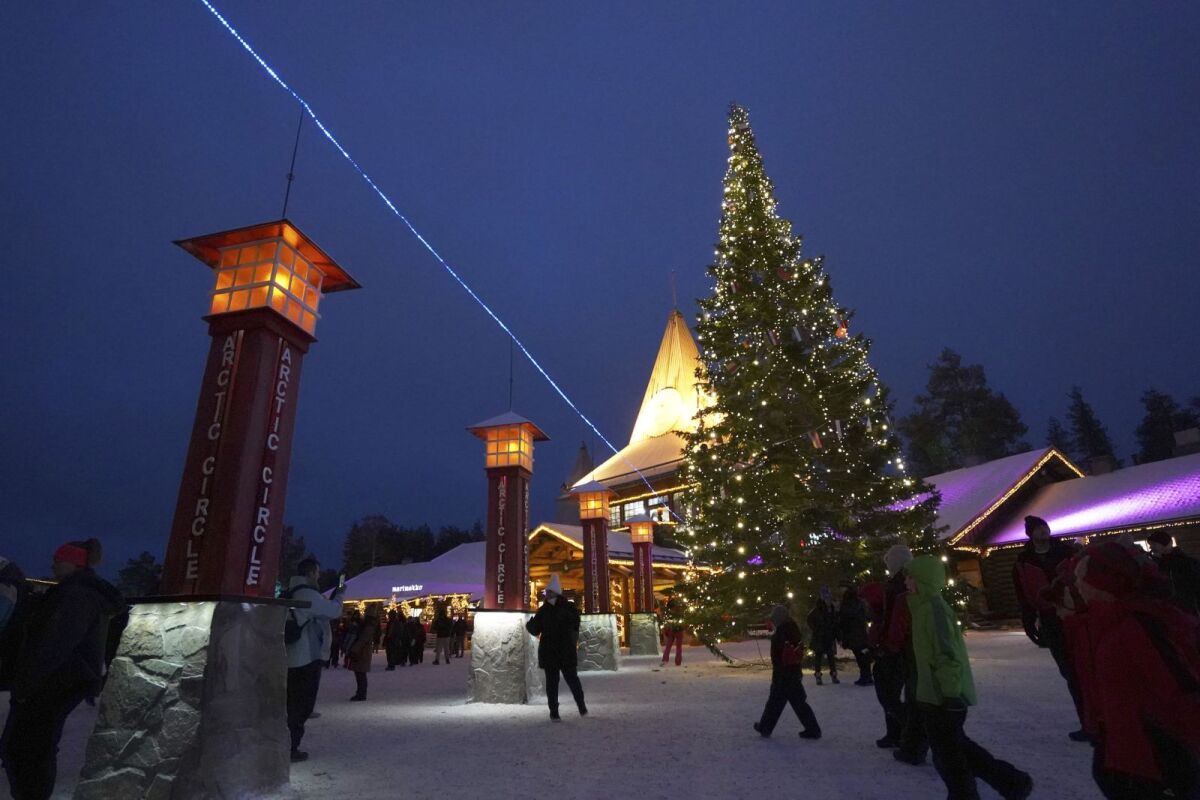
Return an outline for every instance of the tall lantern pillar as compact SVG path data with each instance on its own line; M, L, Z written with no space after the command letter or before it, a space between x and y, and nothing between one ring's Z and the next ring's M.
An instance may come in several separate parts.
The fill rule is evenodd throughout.
M75 798L260 796L274 793L288 783L290 743L286 727L286 664L282 633L288 601L275 600L276 576L302 361L314 339L322 296L360 286L341 267L287 219L179 241L178 245L214 271L214 281L205 318L211 339L164 564L161 596L135 601L101 697L99 719L88 746Z
M532 475L534 442L549 439L533 422L509 412L469 427L468 431L485 443L485 469L487 476L487 518L483 613L476 613L472 642L468 702L525 703L541 690L543 680L536 664L536 641L525 632L524 625L528 617L528 568L529 488Z
M586 612L581 619L578 659L580 670L617 670L619 662L619 631L616 615L612 613L610 580L608 535L610 490L599 482L593 481L572 489L579 501L579 512L583 543L584 603Z
M634 587L633 612L630 616L629 645L631 655L659 655L659 633L657 617L654 610L652 550L654 521L644 513L628 518L634 563Z

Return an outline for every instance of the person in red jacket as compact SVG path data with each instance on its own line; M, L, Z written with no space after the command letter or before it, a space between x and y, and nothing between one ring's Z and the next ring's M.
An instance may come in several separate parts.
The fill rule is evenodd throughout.
M1086 617L1090 640L1083 694L1093 706L1097 734L1092 774L1103 795L1111 800L1165 797L1194 798L1200 795L1200 620L1168 601L1156 568L1141 549L1114 540L1088 545L1076 568L1079 592L1087 606Z
M885 553L884 560L889 576L887 583L873 583L863 587L862 595L871 607L873 617L868 635L875 657L873 668L876 696L884 713L886 734L875 742L879 748L896 748L896 760L916 765L924 763L928 747L923 728L916 714L913 695L912 660L910 636L911 622L906 596L904 566L914 558L910 549L902 544L896 544Z
M1037 646L1049 649L1061 674L1066 681L1078 714L1082 721L1078 691L1066 654L1064 632L1054 605L1043 597L1043 592L1056 578L1059 565L1076 554L1079 550L1073 543L1052 539L1050 527L1046 521L1036 516L1028 516L1024 520L1028 541L1018 556L1013 569L1013 580L1020 607L1023 626L1027 635ZM1081 728L1068 734L1074 741L1087 741L1087 736Z

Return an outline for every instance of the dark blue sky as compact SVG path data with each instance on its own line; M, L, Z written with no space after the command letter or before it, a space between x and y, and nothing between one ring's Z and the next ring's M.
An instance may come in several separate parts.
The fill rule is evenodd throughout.
M1017 403L1036 443L1078 382L1128 457L1145 386L1193 396L1200 282L1200 6L1193 4L725 4L307 4L256 2L222 10L305 97L397 203L519 334L616 444L626 441L670 305L669 272L676 269L684 313L705 291L725 163L725 110L731 99L748 106L783 212L805 236L808 254L825 254L838 299L857 310L856 327L874 338L873 362L906 407L942 346L956 347ZM277 218L298 110L198 3L6 4L0 10L0 196L6 288L0 296L1 550L38 572L59 540L97 535L108 543L108 572L141 549L164 550L207 345L203 315L211 275L171 240ZM507 409L508 342L309 125L304 132L289 215L363 283L363 291L329 297L304 374L286 518L332 563L351 520L375 512L404 523L469 524L484 515L481 448L463 426ZM517 366L516 408L554 437L537 452L534 514L543 518L586 430L525 363Z

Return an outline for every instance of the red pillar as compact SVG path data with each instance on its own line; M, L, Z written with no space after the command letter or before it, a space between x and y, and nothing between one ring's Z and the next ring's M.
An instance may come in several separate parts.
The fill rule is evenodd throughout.
M210 297L209 332L212 337L164 563L162 595L274 596L302 358L313 342L320 300L329 293L358 288L357 282L287 219L175 242L215 271L215 285Z
M533 442L549 439L533 423L513 413L509 412L472 426L467 430L485 442L485 467L488 478L484 608L491 610L528 610L528 553L529 487L533 466Z
M488 485L488 520L486 532L486 542L484 609L526 610L528 606L527 594L528 580L527 544L529 481L532 474L519 467L487 469Z
M611 613L612 607L609 574L608 519L585 519L581 521L583 533L585 609L587 613Z
M633 546L634 564L634 579L635 591L633 611L637 613L649 613L654 611L652 554L650 542L634 542Z
M211 345L169 539L162 584L164 595L211 594L270 596L274 594L302 359L314 338L269 309L260 309L210 318Z

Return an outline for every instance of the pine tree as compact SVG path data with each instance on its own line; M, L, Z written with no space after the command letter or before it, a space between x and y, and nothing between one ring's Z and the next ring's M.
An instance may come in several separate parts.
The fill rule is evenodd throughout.
M976 364L964 364L960 354L946 347L931 366L925 393L915 397L915 412L897 422L900 432L909 440L908 456L913 472L924 477L1021 452L1031 448L1021 438L1027 431L1018 411L1005 395L989 387L983 366Z
M694 557L720 569L680 588L688 622L709 646L762 620L772 604L793 600L804 608L820 586L882 573L881 552L899 540L921 549L933 547L936 497L927 486L904 475L900 446L890 427L888 394L868 362L869 340L848 330L851 312L834 301L821 258L805 259L789 222L777 216L772 184L765 173L745 109L730 107L729 156L715 261L707 270L715 285L713 295L701 301L697 332L703 360L703 388L715 403L703 412L696 433L688 435L687 476L693 485L687 542Z
M1072 441L1070 436L1057 417L1051 417L1047 429L1046 444L1057 449L1062 453L1069 456L1072 454L1073 446Z
M1089 458L1114 455L1113 445L1105 427L1098 419L1092 407L1083 397L1081 388L1075 385L1068 394L1070 402L1067 415L1070 426L1075 451L1084 458Z
M1140 451L1137 457L1137 463L1145 463L1173 457L1175 445L1174 433L1200 424L1200 415L1186 407L1182 407L1169 395L1149 388L1142 394L1141 401L1145 409L1145 414L1136 431Z

